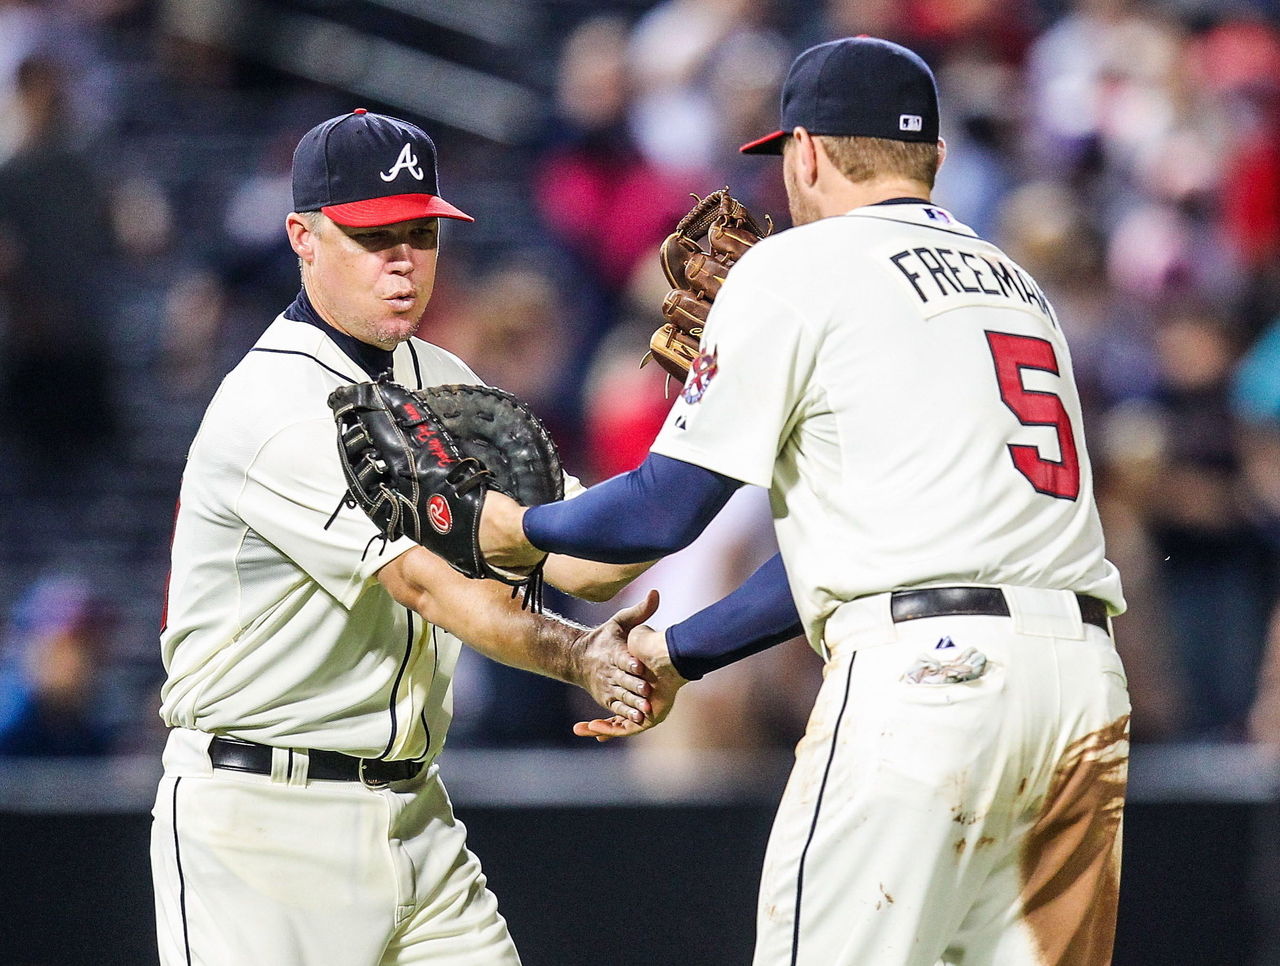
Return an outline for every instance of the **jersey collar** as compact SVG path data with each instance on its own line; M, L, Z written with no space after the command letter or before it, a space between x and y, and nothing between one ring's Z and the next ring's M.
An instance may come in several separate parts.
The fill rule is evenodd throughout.
M295 321L308 323L320 329L351 359L372 379L376 379L385 372L394 372L392 351L367 344L335 328L324 320L315 310L304 287L283 314L285 318Z
M932 202L921 199L902 197L858 207L848 212L846 217L865 217L925 226L957 234L976 237L976 233L969 227L960 222L948 211Z

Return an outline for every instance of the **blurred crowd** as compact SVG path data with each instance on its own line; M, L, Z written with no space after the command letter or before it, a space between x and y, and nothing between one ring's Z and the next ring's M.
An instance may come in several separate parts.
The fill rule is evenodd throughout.
M1115 623L1133 694L1135 740L1280 742L1280 17L1274 5L1113 0L675 0L529 3L545 9L540 34L522 40L528 82L546 107L526 144L498 145L417 116L439 144L444 194L480 219L445 231L437 290L421 335L462 355L485 380L525 397L551 426L572 472L592 483L641 461L670 403L662 371L638 365L665 289L654 252L692 199L724 184L786 229L787 208L777 163L738 156L735 146L776 127L780 80L799 49L838 36L867 33L903 42L922 53L939 77L948 154L934 199L1003 247L1044 285L1070 338L1111 558L1121 569L1131 610ZM397 108L278 74L174 28L182 0L0 0L0 458L0 600L9 610L0 648L0 754L95 753L156 747L159 625L171 515L186 446L220 377L297 291L296 265L283 235L292 145L311 124L360 104L398 114ZM632 743L631 754L666 764L682 749L786 746L798 737L821 667L797 640L685 688L669 724ZM562 687L467 655L457 681L455 743L481 746L571 743L567 725L589 709ZM638 582L664 592L658 625L675 622L729 590L775 550L764 494L742 491L703 539ZM612 611L557 598L554 605L585 621Z

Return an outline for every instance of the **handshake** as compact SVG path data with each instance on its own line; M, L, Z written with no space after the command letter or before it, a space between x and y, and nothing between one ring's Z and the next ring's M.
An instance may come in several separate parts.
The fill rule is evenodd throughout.
M361 508L388 541L407 537L438 555L457 571L472 579L494 579L512 586L513 598L523 591L522 606L540 613L545 553L528 545L519 526L520 508L563 499L564 476L556 447L548 432L526 404L513 395L487 386L444 385L413 392L384 376L376 381L347 385L334 390L327 401L338 426L338 453L348 488L344 503ZM601 626L581 633L567 676L615 715L576 724L574 733L603 741L644 731L664 719L685 679L671 666L664 636L643 624L657 609L658 593L652 590L644 601L623 610ZM484 546L484 534L493 516L509 523L501 529L519 534L518 546Z

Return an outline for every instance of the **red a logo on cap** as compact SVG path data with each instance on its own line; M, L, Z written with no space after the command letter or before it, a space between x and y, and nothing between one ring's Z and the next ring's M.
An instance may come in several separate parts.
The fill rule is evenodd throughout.
M424 179L424 175L416 157L412 152L411 143L405 143L396 161L389 171L379 173L380 178L386 182L393 181L402 169L407 171L415 178L420 181Z

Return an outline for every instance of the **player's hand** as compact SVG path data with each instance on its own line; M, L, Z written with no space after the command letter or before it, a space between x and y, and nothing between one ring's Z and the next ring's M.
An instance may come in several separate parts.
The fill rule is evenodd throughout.
M632 655L643 663L645 676L653 685L649 698L649 711L641 722L625 715L615 715L609 718L578 722L573 729L575 734L582 737L592 737L601 742L617 737L627 737L649 729L663 721L673 706L677 690L689 682L675 670L671 662L664 635L645 624L631 630L628 639L628 649Z
M575 682L590 694L594 700L604 708L615 713L615 717L636 726L643 725L652 710L649 698L654 686L645 678L646 669L643 663L628 650L628 636L656 611L659 600L658 592L652 589L642 601L620 611L599 627L584 632L576 651Z

